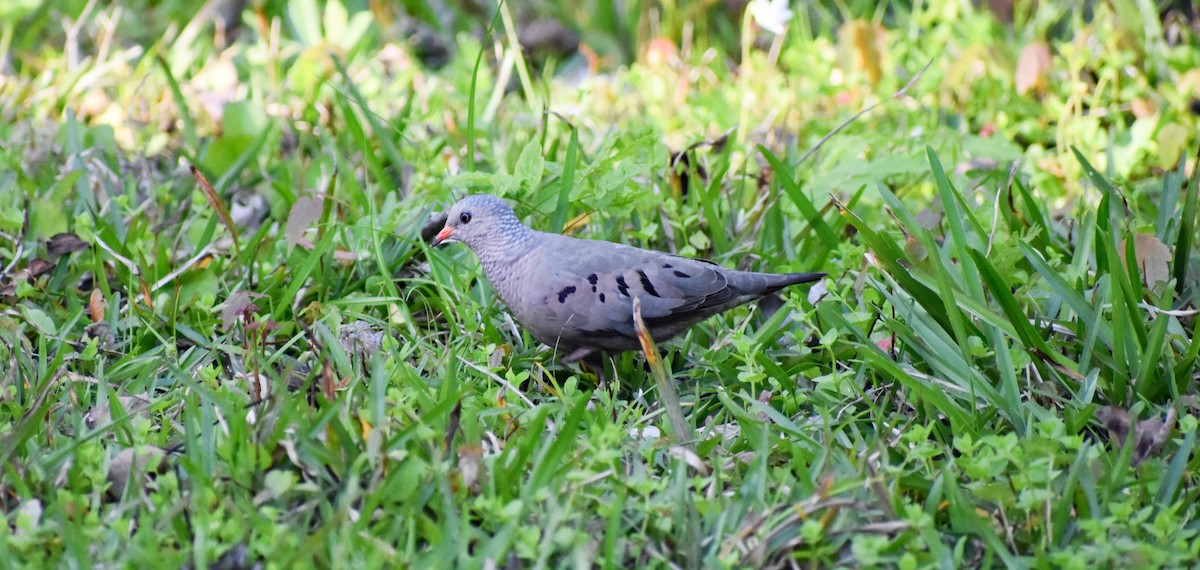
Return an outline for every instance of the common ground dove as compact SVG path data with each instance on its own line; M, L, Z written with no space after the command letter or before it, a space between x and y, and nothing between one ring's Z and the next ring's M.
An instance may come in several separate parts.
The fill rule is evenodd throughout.
M705 318L772 293L790 285L816 281L825 273L776 274L730 270L712 263L605 241L589 240L532 230L521 222L507 203L493 195L468 195L450 208L444 228L431 240L433 246L448 242L464 242L479 258L487 279L512 314L536 339L564 353L566 362L640 348L633 324L632 307L634 297L640 297L644 321L652 337L658 342L672 337Z

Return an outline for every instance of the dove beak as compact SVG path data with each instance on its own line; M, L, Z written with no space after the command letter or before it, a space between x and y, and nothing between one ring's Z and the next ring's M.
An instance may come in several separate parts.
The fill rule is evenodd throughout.
M453 235L453 228L446 226L431 240L431 245L435 247L447 242L453 242L458 241Z

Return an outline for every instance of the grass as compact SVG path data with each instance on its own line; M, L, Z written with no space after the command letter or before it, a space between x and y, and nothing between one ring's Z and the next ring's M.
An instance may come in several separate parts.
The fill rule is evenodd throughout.
M524 8L494 14L451 3L444 11L310 0L253 3L227 34L183 2L61 3L30 1L0 7L0 197L0 279L0 559L16 567L382 567L1182 567L1200 557L1196 473L1197 266L1197 37L1180 14L1129 0L1078 6L1063 2L1015 3L1011 21L963 2L839 3L796 10L781 37L726 5L546 3L544 15L573 23L586 48L539 56L512 43L533 21ZM824 295L789 290L784 309L768 317L748 307L709 320L669 344L663 360L625 353L605 386L592 373L564 365L512 321L464 247L428 248L420 234L431 215L469 191L502 194L532 226L772 271L828 271ZM446 47L444 62L421 56Z

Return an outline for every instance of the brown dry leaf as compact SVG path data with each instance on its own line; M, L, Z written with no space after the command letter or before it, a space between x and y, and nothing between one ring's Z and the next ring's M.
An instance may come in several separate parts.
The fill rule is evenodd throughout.
M196 180L209 204L216 210L218 215L231 234L233 240L235 252L240 251L237 228L233 221L228 209L221 198L208 180L199 170L196 166L191 165L190 170Z
M110 485L107 491L111 497L120 497L129 483L131 478L135 478L134 487L141 487L140 483L150 474L161 472L161 468L165 466L165 453L161 448L150 446L144 446L136 448L126 448L119 452L111 461L106 475Z
M367 321L358 320L337 328L338 339L343 349L350 354L368 357L380 352L385 332L377 329Z
M701 476L708 476L712 470L694 451L683 446L672 446L668 448L668 455L682 460Z
M851 20L842 25L838 32L838 57L840 66L847 72L856 70L862 71L871 84L877 84L881 79L883 66L882 61L885 48L885 27L867 20Z
M240 542L223 553L217 560L208 566L209 570L253 570L264 567L260 559L251 557L245 543ZM182 566L182 570L195 570L195 566L190 562Z
M286 224L285 235L288 244L293 246L298 243L306 230L315 222L320 219L323 212L324 202L322 198L306 196L297 199L290 210Z
M351 265L358 260L358 255L351 251L345 249L340 247L335 247L333 254L334 261L342 265L347 266Z
M1130 109L1133 115L1137 118L1143 118L1148 117L1157 112L1157 106L1153 101L1140 97L1135 97L1130 103Z
M132 417L148 417L148 411L153 402L148 394L137 394L128 396L118 396L117 399L125 415ZM91 430L103 426L113 421L112 411L107 400L98 403L84 414L85 425Z
M336 393L339 383L331 362L327 361L323 363L319 384L322 396L328 401L334 401Z
M1148 457L1157 453L1166 442L1174 428L1177 417L1174 407L1168 409L1165 418L1154 417L1139 422L1137 429L1138 439L1132 455L1132 464L1136 465Z
M251 302L255 298L262 297L263 295L246 291L237 291L230 296L226 301L222 313L222 321L223 327L226 331L233 326L237 321L245 315L257 311L257 307Z
M60 233L52 236L46 242L47 249L49 254L56 257L65 254L85 250L90 248L90 244L82 240L72 233Z
M1131 454L1131 465L1135 466L1160 450L1175 426L1178 412L1173 408L1168 408L1165 418L1157 416L1138 422L1134 428L1134 418L1128 410L1115 406L1105 406L1097 411L1096 417L1110 433L1111 441L1115 441L1117 446L1123 446L1129 439L1131 426L1135 429L1134 449Z
M1149 233L1140 233L1134 236L1134 249L1137 266L1142 275L1142 281L1146 286L1153 288L1159 284L1168 282L1170 278L1170 263L1172 259L1171 249L1154 235ZM1119 248L1118 253L1123 263L1127 263L1126 258L1126 244L1123 240Z
M18 272L16 279L23 279L34 280L50 272L55 267L55 263L39 258L35 258L28 265L23 272Z
M572 234L584 229L590 221L590 214L585 212L580 214L566 223L563 232L565 234Z
M1041 41L1028 44L1022 51L1018 60L1015 75L1015 84L1018 94L1023 95L1034 89L1039 93L1047 87L1050 73L1052 69L1052 59L1048 45Z
M484 467L481 460L483 456L484 451L482 446L478 444L463 444L458 447L458 473L462 487L474 491L478 491L479 487L480 475L484 472Z
M142 294L142 299L146 306L152 309L154 308L153 300L152 298L150 289L144 281L140 281L139 283Z
M115 346L115 340L110 325L106 320L89 324L85 326L82 340L85 342L95 338L98 342L98 347L105 350L109 350Z
M91 291L89 302L89 315L92 322L95 323L101 322L104 318L104 313L108 303L104 298L101 290L96 288Z

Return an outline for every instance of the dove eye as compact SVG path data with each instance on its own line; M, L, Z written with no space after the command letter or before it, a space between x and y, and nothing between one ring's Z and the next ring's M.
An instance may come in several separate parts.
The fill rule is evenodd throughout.
M468 224L472 219L472 214L469 212L464 212L460 214L459 219L462 224Z

